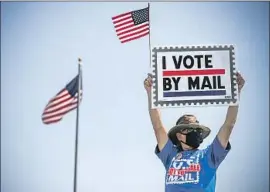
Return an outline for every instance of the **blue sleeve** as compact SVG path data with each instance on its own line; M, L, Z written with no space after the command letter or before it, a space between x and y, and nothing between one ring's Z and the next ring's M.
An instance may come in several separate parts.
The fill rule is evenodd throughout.
M212 143L206 150L206 154L208 163L210 167L217 169L222 162L224 160L231 148L229 141L225 149L224 148L221 144L218 138L216 137Z
M161 161L166 169L167 169L171 160L174 156L175 155L177 154L177 150L175 146L173 144L169 138L168 140L164 147L161 151L159 150L158 146L156 146L155 151L155 153L157 156Z

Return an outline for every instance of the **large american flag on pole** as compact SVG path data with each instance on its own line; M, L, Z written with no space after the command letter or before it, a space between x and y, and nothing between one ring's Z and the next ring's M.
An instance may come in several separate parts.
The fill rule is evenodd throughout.
M80 81L80 103L82 99L82 79L81 75L82 74L78 75L73 79L57 94L49 101L44 110L42 116L42 122L45 124L50 124L55 123L61 120L65 114L77 108L78 104L78 93L79 79Z
M125 13L112 17L113 22L116 33L121 43L125 43L145 36L149 34L150 29L149 24L149 7L146 8L129 12Z

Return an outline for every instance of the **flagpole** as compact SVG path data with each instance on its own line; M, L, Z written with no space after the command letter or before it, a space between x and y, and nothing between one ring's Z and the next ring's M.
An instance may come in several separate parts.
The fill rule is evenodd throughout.
M150 34L151 30L150 19L150 3L148 3L148 12L149 26L149 47L150 61L149 66L150 64L150 70L151 68L151 41Z
M78 151L78 141L79 125L79 108L80 100L81 92L80 94L81 80L81 61L82 61L79 57L78 62L78 92L77 90L78 96L77 103L76 124L76 128L75 145L75 153L74 170L74 179L73 192L76 192L77 190L77 167Z
M148 13L149 27L149 57L150 55L149 59L150 63L149 61L150 71L151 72L147 74L150 75L148 74L152 75L152 64L151 66L152 61L151 48L151 39L150 34L151 30L150 19L150 4L148 1ZM151 109L152 107L152 96L151 97ZM152 91L151 90L151 95L152 95Z

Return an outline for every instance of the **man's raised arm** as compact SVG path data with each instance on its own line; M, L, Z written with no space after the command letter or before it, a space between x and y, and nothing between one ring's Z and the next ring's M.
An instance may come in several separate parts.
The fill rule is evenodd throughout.
M238 110L239 106L229 106L227 112L226 118L224 123L220 129L217 136L221 144L224 149L227 147L232 130L236 122L237 118ZM237 72L237 80L239 95L240 96L241 91L245 83L245 81L239 72L238 74Z
M148 75L144 82L144 86L146 90L148 98L148 106L150 117L153 127L157 142L159 150L161 151L164 147L166 144L168 140L166 129L165 129L161 120L160 113L158 109L151 109L151 98L152 80L151 75Z

